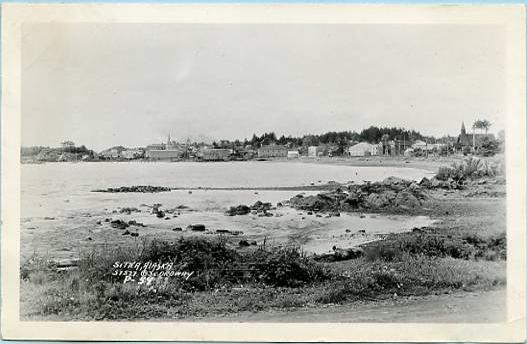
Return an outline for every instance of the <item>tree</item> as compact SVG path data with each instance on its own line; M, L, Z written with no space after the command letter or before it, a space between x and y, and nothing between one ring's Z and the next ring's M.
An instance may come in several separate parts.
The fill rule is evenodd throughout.
M480 124L482 129L486 130L485 131L486 136L487 134L489 129L492 124L487 120L482 120Z
M477 120L473 123L472 128L474 131L478 129L481 130L483 127L483 121L478 119L479 120Z

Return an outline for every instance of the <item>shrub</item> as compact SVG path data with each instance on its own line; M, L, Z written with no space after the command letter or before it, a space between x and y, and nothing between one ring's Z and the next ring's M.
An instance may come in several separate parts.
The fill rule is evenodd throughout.
M436 175L436 179L444 181L451 179L457 182L461 182L467 179L477 179L483 177L493 177L501 172L498 164L491 163L486 160L471 156L471 157L466 158L460 163L454 163L449 167L440 167Z

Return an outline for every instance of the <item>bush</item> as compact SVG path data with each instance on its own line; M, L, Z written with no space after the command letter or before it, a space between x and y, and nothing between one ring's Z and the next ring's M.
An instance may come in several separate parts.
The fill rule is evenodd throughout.
M462 182L467 179L477 179L483 177L493 177L500 173L500 167L496 164L491 163L486 160L474 157L469 157L464 159L461 163L454 163L449 167L440 167L436 175L436 179L444 181L451 179L457 182Z
M298 287L308 283L320 281L329 278L329 272L324 269L321 265L301 255L298 248L279 248L268 251L264 250L259 250L250 258L253 262L250 266L256 270L260 280L269 285L287 287Z

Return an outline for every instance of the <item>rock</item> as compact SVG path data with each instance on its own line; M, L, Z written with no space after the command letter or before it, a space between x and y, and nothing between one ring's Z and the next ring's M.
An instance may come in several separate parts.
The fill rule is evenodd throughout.
M206 230L206 229L205 225L201 224L193 224L188 226L187 225L187 230L188 229L192 231L197 231L202 232Z
M136 226L144 227L146 226L142 223L138 222L134 220L130 220L129 222L128 220L128 225L133 226L131 225Z
M308 211L307 214L308 215L313 215L313 212L312 211Z
M428 178L424 177L423 177L419 183L419 185L423 188L431 188L432 184L430 180Z
M239 206L231 207L230 206L229 210L227 210L226 215L231 216L240 215L244 215L249 214L251 210L252 209L245 205L237 205Z
M320 214L316 214L316 217L322 217L322 215Z
M108 222L112 221L110 220L112 219L107 218L103 221Z
M359 217L362 219L366 218L367 217L363 214L362 213Z
M130 235L131 234L129 230L124 230L126 231L121 234L123 235Z
M165 217L165 213L163 211L159 210L156 214L157 217L159 218L163 218Z
M244 233L243 231L233 230L232 232L231 230L231 235L237 236L238 235L243 235Z
M245 247L250 246L250 243L246 240L240 240L238 244L241 247Z
M176 227L171 230L175 231L182 231L184 230L180 227Z
M412 193L405 191L398 193L396 198L395 201L395 206L399 207L414 208L418 207L422 204L421 203Z
M139 233L137 232L133 232L129 234L133 237L138 237L139 235Z
M366 231L364 230L360 230L358 231L357 232L357 233L362 234L366 234Z
M44 220L55 220L55 218L53 217L46 217L48 216L44 217Z
M277 205L277 207L281 207L284 205L280 202L278 202Z
M112 228L121 229L125 229L130 226L129 225L129 224L124 221L118 219L110 222L110 224Z
M90 237L87 238L88 241L91 241L94 240Z
M250 245L253 246L257 246L257 241L254 240L250 242Z
M140 212L140 210L134 207L126 207L119 210L120 214L121 213L130 215L132 212Z
M100 221L101 220L97 221L96 222L97 225L101 225L103 223Z
M264 211L271 210L272 206L272 204L268 202L264 202L258 201L251 206L251 210L255 210L259 212L262 211Z
M165 220L170 220L170 217L165 217Z
M229 230L223 229L220 229L216 230L216 233L221 234L231 234L231 231Z
M121 186L123 187L115 188L111 188L94 190L91 192L106 192L113 193L128 192L147 193L164 192L171 191L171 188L167 187L157 186Z
M192 194L192 191L190 190L189 189L188 194Z
M390 205L390 203L387 198L383 194L371 193L366 199L366 204L368 207L376 209L383 208Z
M350 233L352 231L350 229L346 229L345 231L346 233Z

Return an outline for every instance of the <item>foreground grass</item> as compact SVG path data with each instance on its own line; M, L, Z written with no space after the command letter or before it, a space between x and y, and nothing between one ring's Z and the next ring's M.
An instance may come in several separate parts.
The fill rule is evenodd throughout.
M193 239L170 243L153 242L137 251L115 249L89 253L82 259L79 269L60 273L47 270L39 263L39 270L26 268L22 282L22 314L26 318L93 320L128 319L187 319L232 313L344 303L360 300L376 300L411 295L422 295L467 290L491 289L506 284L505 259L498 253L481 256L471 255L454 258L440 250L415 250L408 237L401 237L399 242L394 238L369 247L362 258L330 263L319 263L302 256L296 249L255 249L239 251L222 242L212 242L201 239ZM179 279L157 280L149 286L132 283L125 284L111 276L111 266L116 261L136 260L151 261L156 258L160 261L171 260L180 266L201 272L186 281ZM409 233L419 245L432 237L419 233ZM466 239L451 238L448 247L468 245ZM502 246L489 246L484 249L500 253ZM474 242L480 242L471 237L469 245ZM436 243L429 247L445 247ZM249 262L258 262L255 266Z

